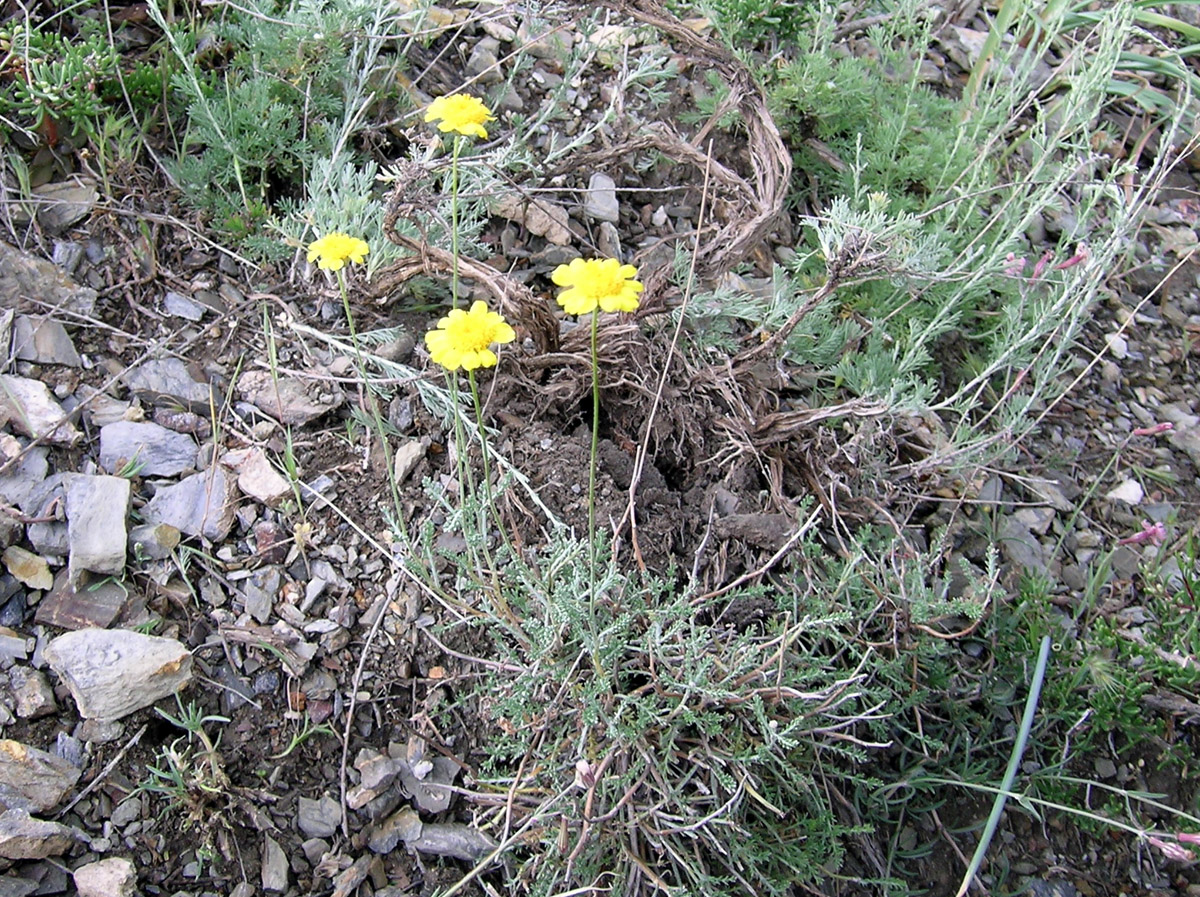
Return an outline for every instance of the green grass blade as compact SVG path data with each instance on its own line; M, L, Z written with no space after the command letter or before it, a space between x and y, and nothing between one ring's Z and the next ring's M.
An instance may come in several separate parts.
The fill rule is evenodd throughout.
M1020 763L1032 725L1045 675L1051 643L1050 636L1044 636L1041 643L1036 667L1017 736L1006 771L978 846L955 897L964 897L981 865L997 828Z

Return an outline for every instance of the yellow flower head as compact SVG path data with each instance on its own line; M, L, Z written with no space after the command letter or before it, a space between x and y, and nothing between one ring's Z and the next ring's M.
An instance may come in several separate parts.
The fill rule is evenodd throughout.
M636 280L637 270L634 266L620 263L616 258L586 260L576 259L566 265L559 265L552 274L552 282L561 287L566 287L556 299L568 314L578 316L593 312L597 307L606 312L631 312L639 307L639 295L644 289L643 284Z
M311 263L316 260L319 268L334 271L340 270L347 261L357 264L362 264L369 249L368 244L364 241L339 232L334 232L324 236L309 244L307 251L307 261Z
M484 139L488 136L484 124L495 119L487 106L478 98L465 94L453 94L434 99L426 109L425 120L428 124L439 120L438 129L443 132L452 132L464 136L474 136Z
M479 368L495 366L498 357L489 347L495 343L501 344L511 342L516 338L515 332L499 313L489 311L485 302L476 300L468 310L454 309L437 323L437 329L426 332L425 341L433 361L450 371L461 369L469 371Z

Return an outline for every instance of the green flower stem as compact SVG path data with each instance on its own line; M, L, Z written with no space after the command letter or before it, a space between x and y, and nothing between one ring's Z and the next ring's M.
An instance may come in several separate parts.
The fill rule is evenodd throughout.
M363 400L368 406L377 433L382 445L396 520L403 537L408 540L407 525L403 516L398 486L391 474L393 459L376 396L372 395L367 379L367 371L358 338L348 298L348 289L344 269L339 269L336 273L351 341L355 354L356 368L363 384L366 388Z
M592 416L592 428L590 452L588 506L589 511L588 528L589 586L590 611L594 627L595 619L597 550L596 543L596 501L595 503L599 415L600 405L598 379L598 360L597 339L599 310L595 309L592 314L590 347L591 351L593 403Z
M474 494L475 488L473 477L468 459L468 445L462 421L462 413L459 400L460 389L457 377L454 372L447 371L446 376L451 402L451 411L454 421L454 439L459 496L460 502L464 502L467 496ZM495 576L494 566L484 534L484 559L485 563L481 563L472 540L467 538L467 546L476 569L481 569L485 566L492 571L493 580ZM464 506L464 532L468 532Z
M457 309L459 296L459 259L460 255L459 238L458 203L458 188L459 184L458 169L458 163L463 137L456 135L453 143L451 171L451 229L452 251L452 307Z
M512 542L497 507L492 493L491 484L489 450L476 378L473 369L468 374L474 405L481 446L484 477L484 488L485 500L500 534L511 553L515 554Z

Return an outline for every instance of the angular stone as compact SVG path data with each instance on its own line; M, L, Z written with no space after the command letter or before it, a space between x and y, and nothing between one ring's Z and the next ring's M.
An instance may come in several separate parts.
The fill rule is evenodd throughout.
M4 242L0 242L0 308L14 308L22 301L32 297L37 298L48 307L58 308L87 316L94 314L97 295L94 290L78 285L52 263L21 251Z
M332 837L337 831L341 822L341 808L339 802L326 793L318 800L300 797L298 801L298 824L300 831L310 838Z
M211 388L208 384L199 382L193 378L186 364L181 360L173 358L146 361L127 373L124 378L126 385L145 401L151 404L179 404L198 413L206 413L210 407Z
M414 439L405 442L396 449L393 458L393 466L394 482L400 484L406 479L426 453L427 445L420 440Z
M126 560L127 542L127 520L131 493L129 480L122 477L78 475L68 481L66 508L68 523L69 555L69 578L72 583L77 583L79 575L84 570L106 575L118 575L123 572Z
M69 544L65 519L65 483L73 474L56 474L45 479L29 492L21 507L26 514L43 522L29 524L26 531L27 537L36 552L45 556L62 557L67 556Z
M368 848L376 853L386 854L394 850L401 840L408 842L419 838L423 827L417 812L406 806L372 828L368 837Z
M468 862L476 862L496 849L496 844L486 835L473 827L458 823L436 823L421 826L420 834L415 838L406 840L406 845L413 850L438 856L451 857Z
M1118 501L1130 505L1138 505L1145 497L1144 489L1136 479L1126 479L1118 485L1105 494L1105 498L1111 501Z
M169 316L180 317L195 322L200 321L207 310L205 306L182 294L173 291L169 291L164 294L163 305L164 310Z
M483 38L474 46L466 64L467 71L481 84L495 84L505 80L500 68L498 56L499 42L492 38Z
M291 377L273 378L268 371L248 371L239 378L237 385L240 394L248 401L270 416L285 424L302 425L322 416L342 404L344 397L340 391L332 391L327 385L314 381Z
M238 471L237 484L242 493L262 503L272 507L276 506L286 497L294 494L290 484L269 461L262 449L255 448L242 451L229 453L221 460Z
M192 678L192 656L185 646L172 639L144 635L126 630L85 629L58 636L47 645L44 655L47 662L66 684L76 702L81 717L114 722L183 688Z
M0 626L0 660L22 661L26 659L28 652L26 644L26 639L8 627Z
M8 434L1 434L0 439L4 444L5 463L17 454L24 451L19 461L5 473L0 475L0 499L12 505L24 507L25 503L35 488L46 479L49 469L47 448L38 446L25 451L15 438Z
M490 199L489 208L493 214L515 222L523 226L536 235L545 237L550 243L564 247L572 242L572 235L569 226L569 215L565 209L544 199L530 199L516 193L505 193Z
M259 623L265 624L269 619L277 597L279 596L282 578L279 569L273 566L255 571L243 584L244 610Z
M1001 518L998 536L999 546L1003 557L1011 567L1020 572L1040 574L1047 570L1043 547L1027 526L1013 516Z
M261 861L261 879L263 890L270 892L282 892L287 889L289 868L286 854L277 842L268 835L264 835L264 840Z
M236 510L237 488L234 477L219 464L207 470L187 477L175 485L160 488L151 501L142 510L143 520L152 523L166 523L191 536L200 536L213 542L219 542L227 536L233 524Z
M38 891L42 887L39 882L31 878L17 877L10 875L2 875L0 879L0 897L28 897Z
M549 24L532 13L522 18L517 28L516 37L520 43L522 51L538 59L551 60L565 65L574 43L577 32L572 28L564 28L559 25Z
M60 757L12 740L0 740L0 810L15 810L46 812L57 806L79 779L81 770Z
M168 524L142 524L131 529L128 538L128 550L136 560L160 560L168 558L181 541L181 533L177 528Z
M0 417L10 422L16 432L34 438L43 438L52 443L72 445L79 441L81 434L67 416L46 385L39 381L2 373L0 377Z
M99 195L93 182L74 178L68 181L49 183L34 188L32 192L37 202L36 220L44 228L53 232L59 232L82 220L90 214L96 203Z
M53 822L35 819L24 809L10 809L0 814L0 858L13 859L40 859L65 853L74 845L86 841L85 835L72 828Z
M444 756L436 756L432 763L432 768L423 779L418 779L411 771L407 763L401 768L401 777L405 790L412 795L419 809L430 814L441 813L448 809L453 797L452 785L460 770L459 766L452 758Z
M90 628L107 628L124 612L131 598L129 590L121 582L113 580L77 587L71 584L67 569L62 569L56 578L54 588L38 603L34 622L69 630L78 630Z
M12 327L12 350L14 358L39 364L53 364L74 367L82 367L82 360L64 326L56 320L23 315L15 315Z
M3 551L3 561L10 574L23 584L32 589L47 590L53 586L54 578L45 559L41 556L15 545L11 545Z
M115 422L139 417L142 412L140 407L136 408L128 402L118 400L84 383L76 391L76 398L84 408L84 414L94 427L101 428Z
M603 221L615 224L619 221L619 202L616 191L616 184L612 178L605 174L597 172L591 175L585 196L583 206L585 215L597 221Z
M170 430L156 423L126 421L122 420L102 427L100 433L100 466L109 473L115 473L127 464L136 471L139 476L175 476L196 467L197 445L190 436Z
M78 897L133 897L136 889L137 874L134 865L129 859L118 857L111 857L81 866L74 871L73 875Z
M9 673L13 694L16 701L16 714L21 719L36 719L52 714L58 709L53 689L44 673L38 670L33 670L26 667L16 666Z

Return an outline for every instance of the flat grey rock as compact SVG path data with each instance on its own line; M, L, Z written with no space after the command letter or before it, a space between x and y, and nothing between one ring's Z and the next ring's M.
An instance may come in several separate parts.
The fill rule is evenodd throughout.
M268 835L264 835L264 840L261 861L261 879L263 890L269 892L284 892L288 886L289 865L286 854L277 842Z
M279 595L283 577L277 567L268 567L257 570L243 583L244 610L260 624L265 624L270 618L276 599Z
M79 441L81 434L67 416L46 385L40 381L3 373L0 377L0 419L6 418L17 433L34 438L42 438L51 443L73 445Z
M619 202L616 191L616 184L612 178L605 174L597 172L591 175L583 204L585 215L597 221L605 221L615 224L619 221Z
M58 308L85 316L93 316L97 297L95 290L77 284L53 263L21 251L4 242L0 242L0 307L13 309L26 297L35 296L47 306Z
M241 376L237 383L238 390L245 400L284 424L303 425L325 414L341 405L344 399L342 392L326 383L292 377L272 377L268 371L248 371Z
M458 859L467 862L476 862L496 849L496 843L483 833L468 825L457 823L422 824L419 836L405 841L408 848L419 852Z
M323 794L320 799L298 798L298 825L301 832L309 838L322 838L334 836L341 824L341 810L339 802L327 794Z
M0 879L0 897L27 897L41 889L41 883L35 880L11 875L2 875Z
M86 384L81 384L74 395L84 409L85 419L90 421L92 426L100 428L117 421L126 420L131 411L131 403L119 400Z
M67 484L66 510L68 525L69 555L69 579L77 583L80 572L89 571L105 575L118 575L123 572L126 560L127 540L127 522L131 493L129 480L122 477L83 474L72 477Z
M199 322L203 317L207 310L206 306L188 297L173 291L169 291L164 294L163 305L164 311L170 316L183 318L190 321Z
M78 781L81 770L58 756L13 740L0 740L0 810L20 810L45 813L57 806Z
M72 873L78 897L132 897L136 892L137 875L133 862L123 857L111 857L80 866Z
M7 473L0 475L0 499L13 506L24 507L30 495L39 484L46 479L49 470L48 449L37 445L25 452L17 463ZM1 439L12 439L16 450L21 450L15 438L5 434Z
M219 542L227 536L235 519L237 492L235 479L221 464L187 477L175 485L160 488L152 500L141 510L145 522L168 524L191 536L200 536L213 542Z
M52 520L29 524L26 530L28 540L36 552L43 555L57 557L66 557L69 549L69 543L67 527L65 520ZM38 517L49 516L53 512L62 513L62 502L66 493L59 490L57 495L46 500L42 510L32 515ZM54 506L54 498L59 498L60 505ZM62 485L60 479L57 484ZM58 480L57 476L53 479Z
M0 858L13 859L39 859L63 854L76 844L86 841L85 835L67 826L34 818L26 811L21 809L11 809L0 814Z
M15 315L12 326L12 353L14 358L39 364L53 364L77 367L82 367L82 360L64 326L56 320L25 315Z
M36 215L38 223L48 231L59 232L89 216L99 197L95 185L89 181L77 178L66 181L46 184L34 188L32 192L38 202Z
M104 721L116 721L184 687L192 679L192 656L185 646L173 639L150 636L126 630L83 629L56 637L46 647L44 655L47 662L66 684L76 702L81 717Z
M998 538L1000 551L1006 562L1018 572L1043 573L1047 570L1043 547L1028 526L1013 516L1006 516L1000 522Z
M148 361L128 372L124 378L126 385L145 401L151 404L179 404L199 413L206 413L210 407L210 386L194 379L187 365L181 360L172 358Z
M420 837L423 826L417 813L411 807L405 807L390 816L372 828L368 837L368 847L373 853L387 854L396 848L401 840L408 842Z
M448 809L453 797L452 785L460 770L459 766L451 757L437 756L432 760L432 768L423 779L418 779L407 764L401 769L401 777L405 790L411 794L419 809L430 814L441 813Z
M191 437L151 422L135 422L122 420L102 426L100 433L100 466L109 473L115 473L127 464L133 467L140 476L175 476L196 467L197 445Z

